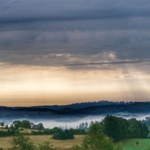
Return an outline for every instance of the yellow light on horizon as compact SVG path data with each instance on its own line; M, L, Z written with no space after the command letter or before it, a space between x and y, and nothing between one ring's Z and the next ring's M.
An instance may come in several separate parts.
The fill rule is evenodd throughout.
M120 100L121 98L132 99L138 98L143 96L146 100L150 95L150 77L135 70L130 69L130 77L126 77L121 70L117 69L113 70L74 70L68 69L65 67L57 67L23 66L12 66L6 65L6 67L1 67L0 72L1 76L0 81L0 92L1 90L0 99L0 104L13 105L10 100L15 101L16 105L27 105L48 104L50 103L61 104L84 101L94 101L103 99L107 99Z

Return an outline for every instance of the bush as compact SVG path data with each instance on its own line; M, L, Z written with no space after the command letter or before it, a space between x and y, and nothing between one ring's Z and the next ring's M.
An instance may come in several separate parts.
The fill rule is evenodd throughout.
M70 128L72 129L68 129L73 132L74 135L85 135L85 133L86 133L84 129L74 129Z
M73 148L73 150L121 150L122 148L115 145L112 140L103 133L103 127L98 123L96 123L91 125L88 132L87 133L87 134L84 139L81 146L77 146L76 144Z
M28 120L25 120L21 121L14 121L12 127L13 128L14 128L18 129L19 127L24 128L30 129L31 127L30 122Z
M58 150L52 146L54 145L52 145L48 142L44 142L44 143L39 145L38 150Z
M37 147L32 143L34 142L31 142L30 138L23 135L23 134L20 133L18 134L14 137L13 136L12 143L12 148L9 149L12 150L57 150L57 148L53 147L54 146L49 143L50 142L45 142L41 144L40 143L38 147ZM0 150L4 150L2 149L0 149Z
M149 133L148 128L145 124L143 124L139 121L133 118L132 118L128 120L121 117L111 116L112 115L108 115L103 119L102 123L104 127L104 132L107 136L111 137L114 141L118 141L129 138L146 138L148 134Z
M13 136L12 142L12 146L11 150L35 150L36 148L32 142L31 142L29 137L25 137L23 134L19 133L19 134L14 137Z
M70 130L64 130L60 129L53 135L53 139L63 140L70 139L74 139L74 135L72 131Z

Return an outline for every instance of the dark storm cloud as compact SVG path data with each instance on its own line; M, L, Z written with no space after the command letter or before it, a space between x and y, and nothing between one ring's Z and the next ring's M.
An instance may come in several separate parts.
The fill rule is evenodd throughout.
M71 11L71 10L67 13L61 15L61 14L55 16L55 15L52 16L51 14L44 16L33 16L13 17L2 17L0 21L1 26L3 24L7 25L8 24L14 24L18 23L25 24L23 23L41 22L53 22L70 21L90 20L105 19L127 19L137 17L149 17L150 15L150 9L139 9L123 9L119 8L116 10L117 9L99 10L100 9L94 10L96 9L90 10L86 10L88 11L83 10Z
M150 58L150 5L150 1L146 0L125 0L91 0L29 0L0 0L0 62L4 62L14 64L39 65L46 65L57 66L67 64L92 64L92 62L99 62L102 66L104 61L110 61L113 65L117 64L130 63L141 63ZM115 56L115 60L111 60L112 58L104 56L111 54L113 52ZM96 54L100 57L95 57ZM129 62L125 60L131 60Z

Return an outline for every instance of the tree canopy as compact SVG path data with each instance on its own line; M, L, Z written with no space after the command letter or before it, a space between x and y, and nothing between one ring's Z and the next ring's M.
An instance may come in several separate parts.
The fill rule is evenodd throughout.
M104 132L107 136L111 137L114 141L118 141L123 139L132 138L146 138L149 132L148 127L144 124L143 124L139 121L134 118L132 118L128 120L121 117L118 117L109 115L107 116L103 119L102 123L104 127Z

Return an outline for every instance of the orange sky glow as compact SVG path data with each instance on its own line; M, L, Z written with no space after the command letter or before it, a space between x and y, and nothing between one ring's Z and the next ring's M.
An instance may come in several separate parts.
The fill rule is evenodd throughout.
M0 76L1 74L0 83L0 92L1 90L0 99L0 105L13 106L25 106L42 105L67 104L81 102L90 101L109 100L120 101L124 100L129 101L138 100L136 101L145 100L149 100L150 92L150 77L143 72L138 70L132 69L128 69L127 73L124 72L124 69L119 69L115 68L108 70L73 70L62 66L54 67L32 66L18 65L14 66L6 64L1 64L0 69Z

